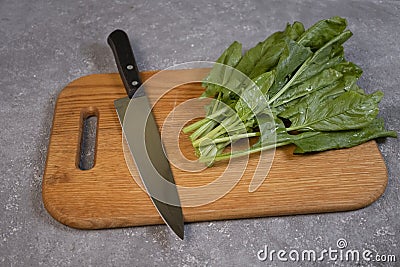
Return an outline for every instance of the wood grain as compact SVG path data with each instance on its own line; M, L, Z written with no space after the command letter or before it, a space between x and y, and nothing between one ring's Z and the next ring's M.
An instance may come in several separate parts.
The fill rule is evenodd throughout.
M122 143L122 131L113 103L115 99L125 97L125 91L118 74L95 74L78 79L69 84L59 95L56 106L42 187L43 201L47 210L55 219L68 226L85 229L94 229L159 224L163 223L148 196L133 179L125 162ZM258 155L252 155L241 179L229 193L216 201L200 206L183 208L185 222L315 213L342 211L358 209L371 204L384 192L387 182L386 166L374 140L357 147L302 156L291 155L294 147L288 146L276 150L271 170L262 185L254 192L249 193L249 185L259 160ZM198 97L203 90L198 82L176 87L159 99L153 110L157 123L162 126L165 119L174 107L187 100ZM98 125L95 164L91 170L82 170L78 168L80 143L83 119L89 115L98 115ZM172 165L176 183L181 186L197 187L211 183L226 170L227 162L220 162L213 167L197 172L186 171ZM193 160L193 149L186 135L181 134L179 138L180 153ZM148 79L156 72L142 72L142 79ZM180 71L169 71L170 77L180 77ZM149 99L157 92L149 92ZM175 154L167 148L168 154ZM193 195L193 198L205 196Z

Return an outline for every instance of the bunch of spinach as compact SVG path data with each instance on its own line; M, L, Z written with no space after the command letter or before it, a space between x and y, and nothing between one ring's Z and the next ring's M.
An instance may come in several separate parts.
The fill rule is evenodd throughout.
M235 41L221 55L203 83L205 91L201 97L211 97L215 99L206 107L207 117L182 129L185 133L192 132L190 138L200 160L210 165L215 161L227 159L290 144L296 145L295 153L304 153L351 147L379 137L397 137L396 132L385 130L382 120L377 118L379 102L384 94L379 91L368 95L356 84L362 73L359 67L345 59L343 45L352 35L344 18L333 17L318 22L306 30L300 21L287 25L284 31L274 33L242 55L242 45ZM259 137L258 141L248 149L226 153L223 151L232 143L242 138ZM232 70L236 70L249 78L251 82L232 79Z

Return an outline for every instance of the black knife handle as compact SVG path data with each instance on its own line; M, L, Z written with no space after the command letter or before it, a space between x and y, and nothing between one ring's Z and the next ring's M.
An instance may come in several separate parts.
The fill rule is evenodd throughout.
M108 36L107 41L113 52L118 69L120 75L124 85L129 98L133 98L132 97L141 85L141 82L138 69L131 46L129 40L128 36L123 30L117 29Z

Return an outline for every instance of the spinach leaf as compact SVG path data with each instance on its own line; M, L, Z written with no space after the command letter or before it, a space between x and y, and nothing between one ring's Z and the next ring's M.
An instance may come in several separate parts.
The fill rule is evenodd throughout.
M333 67L332 68L342 73L343 75L357 78L357 79L361 77L362 73L362 69L354 63L346 61L343 61Z
M322 47L324 44L344 31L347 25L347 21L343 18L339 17L332 17L332 18L320 21L315 24L302 34L297 40L298 43L304 46L310 47L314 51Z
M325 69L325 70L316 75L312 77L308 80L295 86L293 86L278 98L273 104L274 107L276 107L294 100L321 89L336 83L337 81L341 79L343 75L339 72L333 69Z
M300 133L296 135L289 134L286 130L285 126L281 119L277 118L275 114L267 113L263 113L257 116L260 134L259 140L250 148L255 149L271 145L273 144L288 143L292 143L297 140L308 137L318 134L318 132L306 132Z
M312 76L316 74L308 70L314 66L320 64L320 62L324 62L324 58L329 57L341 50L340 49L340 46L348 39L353 35L350 31L346 31L331 40L313 54L313 56L308 58L301 66L286 84L279 90L280 87L278 86L279 91L271 89L270 95L272 96L269 101L270 104L274 102L294 84L298 83L298 79L304 81L312 77Z
M313 57L309 63L310 64L323 61L327 57L329 58L333 56L332 55L336 54L342 50L341 45L345 42L353 35L351 31L347 30L346 30L326 43L319 49L314 53Z
M255 83L254 85L245 89L242 93L240 98L235 105L235 109L239 116L243 121L247 120L249 116L251 117L263 111L268 107L268 103L265 96L258 87Z
M246 75L251 79L267 71L275 65L279 59L279 57L283 50L282 41L285 36L285 32L276 32L262 42L259 42L257 45L246 52L235 68L240 71Z
M305 32L304 25L300 22L297 21L292 24L294 25L287 24L285 31L286 36L295 41L296 40Z
M295 130L302 131L336 131L362 128L369 124L378 115L378 104L384 93L378 91L370 95L363 95L354 91L348 91L335 98L321 102L317 99L311 102L308 106L303 109L298 111L298 116L287 118L293 123L286 131L291 131Z
M303 82L318 74L324 70L329 68L333 68L337 65L344 61L344 57L343 48L342 46L338 46L333 50L332 50L330 55L318 61L313 61L308 63L307 70L299 74L296 79L292 82L291 86L294 86Z
M304 31L304 27L300 22L296 22L292 25L288 24L284 32L278 32L274 33L265 40L259 43L254 47L247 51L236 67L240 71L246 75L251 79L253 79L258 76L265 72L269 71L276 66L280 58L281 53L284 51L286 43L288 38L294 40L298 38Z
M219 63L234 67L237 65L240 60L242 56L242 44L236 41L234 41L223 53L217 60L216 62Z
M288 38L285 38L285 46L278 63L276 67L276 74L274 86L270 89L272 94L282 88L286 81L287 76L295 70L307 59L313 54L310 49L300 45L294 41Z
M295 116L300 116L302 112L312 105L318 102L322 104L327 100L335 98L341 94L347 91L352 90L364 94L364 90L363 92L356 84L357 78L353 77L348 77L344 76L339 80L334 83L319 90L312 92L308 95L299 99L293 100L283 105L278 106L276 110L276 114L283 118L287 118L291 120L300 120Z
M267 72L260 75L254 79L253 80L255 83L259 88L264 95L267 93L273 84L275 79L275 71L269 71L271 72Z
M235 105L235 109L239 116L242 121L246 121L250 119L255 115L265 110L268 106L268 104L265 93L269 90L273 83L275 78L274 71L264 73L252 80L254 83L250 85L241 92L240 97Z
M299 139L298 139L293 142L297 147L294 152L295 154L299 154L311 152L315 152L328 150L333 149L347 148L355 146L373 139L385 137L390 137L397 138L397 133L393 131L389 131L385 130L384 123L382 119L375 119L369 124L365 127L360 129L355 130L332 132L321 132L316 135Z
M356 83L362 72L361 68L351 62L343 61L341 58L340 62L336 60L336 64L331 64L332 68L322 70L322 67L319 73L313 76L309 79L300 83L296 83L293 85L272 104L275 108L288 103L289 101L291 108L295 107L296 102L292 101L306 95L311 94L326 87L330 91L333 87L336 91L331 91L331 93L335 92L340 93L351 90L364 94L364 91L357 86ZM324 97L324 94L317 94L313 97L318 97L321 101ZM312 98L308 98L303 104L309 104ZM284 107L279 113L286 109Z
M275 74L274 76L274 71L270 71L263 74L254 79L254 84L253 84L242 91L240 98L235 105L235 109L240 118L243 122L247 124L248 130L250 132L253 130L251 129L256 122L254 116L266 111L268 107L268 103L265 92L266 93L274 82Z
M222 65L226 65L231 67L235 67L241 59L242 55L242 44L236 41L234 41L223 53L218 59L215 63L221 63L215 65L211 70L208 76L204 79L203 86L207 88L201 96L206 97L215 96L219 92L223 90L223 87L218 84L224 84L224 81L228 80L230 75L230 68L225 67Z

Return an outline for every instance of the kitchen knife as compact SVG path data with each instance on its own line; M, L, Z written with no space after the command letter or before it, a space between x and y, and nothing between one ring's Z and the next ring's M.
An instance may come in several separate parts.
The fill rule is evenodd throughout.
M118 116L123 129L124 136L142 181L154 205L162 218L169 227L182 239L184 238L184 223L181 205L178 193L170 166L162 145L160 135L156 123L152 114L148 99L142 89L138 90L142 84L140 78L138 69L127 34L123 31L118 29L114 31L108 36L107 41L113 52L117 66L128 96L114 101Z

